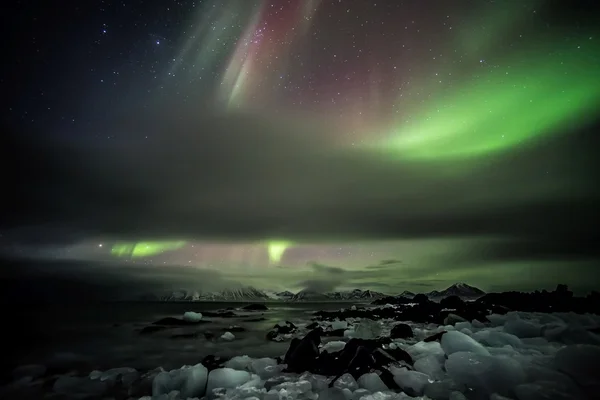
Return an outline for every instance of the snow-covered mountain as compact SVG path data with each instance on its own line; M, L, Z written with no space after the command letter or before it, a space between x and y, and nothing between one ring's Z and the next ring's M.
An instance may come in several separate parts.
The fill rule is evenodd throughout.
M310 290L304 289L294 295L290 300L293 301L324 301L331 299L325 294Z
M349 291L341 291L322 293L307 289L302 290L295 294L289 291L280 292L261 290L251 287L241 287L212 292L202 292L187 290L179 290L159 296L152 294L142 296L139 300L146 301L259 301L350 301L373 300L389 296L377 291L356 289ZM425 294L432 299L439 299L454 295L464 298L476 298L486 294L482 290L464 283L457 283L441 291L435 290ZM413 298L415 294L409 291L405 291L395 297Z
M380 298L387 296L384 294L379 292L368 290L355 289L351 291L332 292L324 294L330 299L333 300L358 300L365 299L367 300Z
M454 284L446 289L441 291L433 291L425 294L430 298L444 298L453 295L466 298L473 298L483 296L485 292L475 287L466 284L461 282Z
M275 298L278 299L284 300L288 300L292 299L295 295L295 294L289 291L284 291L282 292L278 292L274 293Z
M262 291L252 287L244 287L240 288L235 288L212 292L203 292L184 290L178 290L158 297L159 300L164 301L259 301L272 300L272 298ZM144 298L149 298L147 294Z

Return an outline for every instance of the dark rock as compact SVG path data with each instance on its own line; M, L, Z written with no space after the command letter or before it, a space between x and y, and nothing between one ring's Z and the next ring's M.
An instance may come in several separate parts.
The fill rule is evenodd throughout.
M292 323L286 320L285 325L282 326L278 324L276 324L270 332L268 332L266 336L268 340L275 340L281 335L293 333L297 331L297 327Z
M479 305L495 313L502 313L508 311L539 312L572 312L580 314L585 313L598 313L600 304L597 297L592 294L585 297L574 297L572 292L568 290L567 285L558 285L556 290L552 292L543 291L530 293L516 292L490 293L483 296L476 301Z
M308 329L314 329L318 327L319 326L318 322L313 322L305 327Z
M465 308L465 302L458 296L454 295L443 298L440 302L440 306L443 308L458 310Z
M403 323L399 323L392 328L390 335L391 338L409 338L414 336L413 330L412 329L410 325Z
M392 357L398 361L402 361L411 366L415 363L409 353L404 350L400 348L396 347L394 350L390 348L386 350Z
M336 330L332 330L324 332L324 336L333 337L344 337L344 334L345 330L343 329L334 329ZM318 324L317 325L318 327Z
M169 327L165 326L159 326L153 325L151 326L147 326L141 329L139 333L142 335L150 334L156 332L161 331L167 329L169 329Z
M284 357L283 362L284 364L288 364L289 361L292 354L295 350L301 340L298 338L293 338L291 341L287 351Z
M324 331L320 328L316 328L310 332L294 346L289 355L286 354L287 362L287 372L291 372L300 373L313 370L316 362L320 354L319 351L319 346L321 343L321 336Z
M166 317L152 323L153 325L172 326L186 326L204 324L211 322L209 321L204 320L196 321L187 321L182 319L171 317Z
M389 296L378 299L377 299L370 304L377 305L384 305L388 304L397 305L401 305L408 304L413 302L413 300L409 298L401 296Z
M268 307L266 305L262 304L250 304L241 308L242 310L251 311L264 311L268 310Z
M390 389L397 392L401 391L401 389L399 385L395 382L394 377L394 376L388 369L384 368L380 368L380 372L379 376L383 383Z
M442 331L435 334L424 339L423 341L426 342L440 341L442 337L448 331Z
M420 294L416 294L412 300L413 303L417 303L419 304L426 303L430 301L427 295L426 295L422 293L418 293Z
M209 371L213 371L211 370L222 368L225 362L226 362L230 359L212 355L207 355L201 362L207 369Z

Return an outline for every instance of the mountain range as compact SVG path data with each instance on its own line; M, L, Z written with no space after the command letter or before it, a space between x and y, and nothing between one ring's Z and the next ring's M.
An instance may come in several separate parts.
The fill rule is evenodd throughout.
M322 293L307 289L294 293L287 291L280 292L261 290L251 287L243 287L213 292L203 292L184 290L180 290L160 295L151 294L143 296L140 300L147 301L253 301L261 302L266 301L318 302L323 301L367 301L391 296L377 291L356 289L349 291L341 291ZM453 295L466 298L475 298L486 294L482 290L464 283L457 283L440 292L435 290L424 294L433 299L439 299ZM413 298L416 294L405 290L396 297Z

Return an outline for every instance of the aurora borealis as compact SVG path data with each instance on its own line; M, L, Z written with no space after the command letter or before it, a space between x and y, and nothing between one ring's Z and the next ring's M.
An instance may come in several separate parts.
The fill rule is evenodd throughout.
M27 40L14 51L17 68L9 65L0 82L9 100L8 125L23 156L14 168L23 184L16 189L0 230L0 243L12 252L61 259L109 262L169 280L176 267L193 268L200 282L233 282L278 289L361 287L389 292L446 286L460 279L487 289L552 287L562 280L587 291L598 255L590 243L589 213L599 196L595 175L595 135L600 107L600 49L597 25L588 2L577 0L577 6L542 0L510 1L433 0L376 2L356 0L184 0L153 5L131 2L65 8L60 31L51 40L44 33L57 23L44 15L31 18L24 7L14 12L14 28L26 31Z

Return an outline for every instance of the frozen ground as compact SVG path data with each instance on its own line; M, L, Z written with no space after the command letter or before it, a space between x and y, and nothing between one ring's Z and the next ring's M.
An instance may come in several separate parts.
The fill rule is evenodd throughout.
M282 372L286 366L274 357L263 357L255 351L250 358L245 352L223 363L206 360L166 371L159 366L152 370L139 371L131 367L124 367L92 372L83 376L74 373L48 376L45 365L25 365L13 372L13 382L2 389L1 398L120 399L134 398L153 399L177 399L198 398L246 400L384 400L416 398L427 399L516 399L521 400L600 399L600 338L597 334L600 323L600 317L588 314L559 313L551 314L511 312L505 315L491 314L488 318L490 322L457 322L453 325L441 326L409 323L415 336L404 339L393 339L384 349L402 348L412 357L414 364L399 363L389 366L394 381L402 390L391 391L375 372L368 372L356 379L346 373L329 389L332 378L309 373L294 374ZM373 338L389 336L397 321L350 318L346 321L318 322L324 329L345 329L343 338L324 338L321 351L335 352L342 349L351 337ZM225 349L238 340L236 332L218 339L214 345ZM293 335L304 337L309 319L293 321L300 329ZM447 331L439 341L423 342L425 338L442 331ZM289 342L281 342L280 357L284 356ZM190 314L187 318L199 318Z

